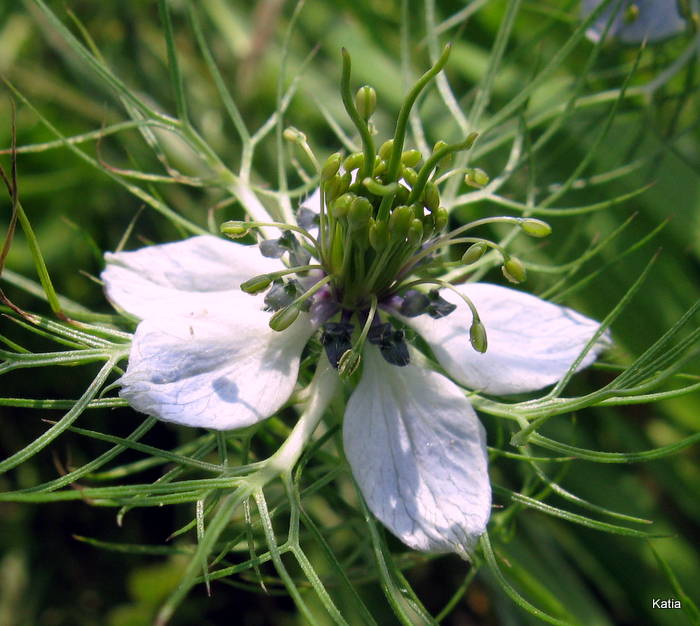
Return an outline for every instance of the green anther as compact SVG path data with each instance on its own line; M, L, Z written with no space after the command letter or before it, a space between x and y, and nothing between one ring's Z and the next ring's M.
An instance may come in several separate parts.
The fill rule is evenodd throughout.
M431 237L434 231L435 227L435 223L434 218L432 214L428 213L422 217L423 229L423 239L424 241ZM421 210L423 208L421 204Z
M344 254L344 234L340 228L334 230L333 239L330 252L330 264L333 271L339 270L342 266Z
M513 283L520 283L526 281L526 270L524 264L516 257L510 257L505 260L502 270L503 274L507 280Z
M343 163L343 167L346 172L350 172L354 170L362 167L364 161L364 157L362 153L352 153L347 157Z
M482 188L489 183L490 179L487 173L483 170L479 168L469 168L466 172L464 179L465 184L477 188Z
M221 224L220 231L225 235L231 238L237 239L246 236L250 231L250 226L244 222L238 221L228 221Z
M461 142L453 144L446 144L435 151L431 155L424 163L420 169L416 183L411 191L410 202L416 201L422 195L423 190L431 175L440 162L444 161L445 158L451 154L471 148L478 136L478 132L472 132Z
M400 175L403 180L405 180L412 188L415 184L418 176L417 172L413 169L402 164L400 168Z
M256 276L244 282L240 285L240 289L244 292L250 294L256 294L266 290L270 285L272 281L271 276L264 274L262 275Z
M388 226L389 231L394 238L403 238L407 233L412 219L414 219L414 212L411 206L402 205L395 208L391 214Z
M425 210L422 204L420 203L415 203L411 205L414 211L414 216L418 219L424 220L423 219L425 214Z
M394 204L397 206L403 204L407 204L410 192L407 188L402 185L398 185Z
M434 145L432 150L432 154L434 154L438 152L448 146L447 142L446 142L442 140L438 140Z
M369 223L369 232L368 236L370 245L375 251L381 251L385 249L388 243L389 237L386 222L381 221L377 222L374 218L370 218Z
M379 159L376 163L373 172L373 176L375 177L379 176L386 171L387 166L387 162L381 159Z
M470 343L475 350L480 353L485 353L487 349L487 337L485 327L478 318L475 318L470 327Z
M391 156L395 140L391 139L384 142L379 149L378 154L382 159L387 160Z
M550 235L552 231L551 226L547 223L541 220L533 218L525 218L520 223L521 229L527 234L531 236L541 238Z
M351 349L343 353L338 363L338 373L341 378L346 379L353 375L359 366L361 361L361 355L353 349Z
M301 145L307 142L307 137L303 132L292 126L290 126L283 131L283 138L289 142Z
M347 215L353 202L357 197L355 194L346 192L334 200L330 207L332 216L337 219L341 219Z
M348 190L350 185L352 181L352 174L348 171L347 171L340 175L342 180L343 180L342 193L344 193Z
M396 182L385 185L374 179L368 177L362 180L362 185L374 195L380 196L395 195L400 185Z
M431 212L438 208L440 203L440 196L439 191L436 184L428 180L425 185L423 194L422 199L424 204Z
M330 204L337 198L347 191L349 181L342 175L335 174L323 184L326 205Z
M444 207L438 207L432 214L434 221L434 228L435 232L439 232L443 230L446 226L449 220L449 215L447 209Z
M322 167L320 176L322 181L328 180L337 174L339 170L342 160L342 155L339 153L335 153L330 155Z
M443 168L447 168L451 166L454 161L454 154L450 153L439 161L436 166ZM432 152L432 154L435 154L447 147L449 144L442 140L438 140L434 145Z
M480 259L484 254L488 248L487 244L482 242L478 242L471 245L462 256L461 260L463 264L468 265L474 263Z
M285 330L291 326L295 322L299 315L300 311L299 306L292 304L274 313L269 320L269 326L274 330L280 332Z
M360 196L355 198L350 206L348 214L348 226L351 231L357 231L367 227L369 223L370 216L372 215L372 206L367 198Z
M418 244L422 241L423 233L423 223L421 219L413 218L410 223L407 234L407 242L410 246L414 246Z
M422 157L421 152L415 149L411 149L403 152L401 156L401 164L412 168L418 165Z
M376 108L377 98L376 92L370 85L365 85L359 88L355 96L355 105L360 116L365 120L369 120Z

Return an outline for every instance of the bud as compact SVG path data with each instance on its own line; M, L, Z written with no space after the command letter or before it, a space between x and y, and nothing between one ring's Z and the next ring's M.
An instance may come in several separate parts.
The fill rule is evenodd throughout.
M347 192L343 194L334 200L331 205L331 212L334 218L339 219L345 217L348 213L351 205L356 198L355 194Z
M300 311L299 307L293 304L276 312L270 317L269 324L270 328L279 332L287 329L294 323L299 315Z
M388 160L392 152L394 143L393 138L383 143L378 152L379 156L384 160Z
M477 188L482 188L488 184L490 180L488 174L483 170L479 168L469 168L466 173L464 179L465 184Z
M470 343L475 350L480 353L485 353L487 349L487 337L485 327L478 318L475 318L470 327Z
M414 168L420 161L422 156L420 152L416 149L412 149L403 152L401 156L401 163L408 167Z
M361 196L355 197L355 198L350 206L348 214L348 224L351 231L361 230L368 225L370 217L372 214L372 206L368 199Z
M504 263L502 267L502 271L507 280L513 283L520 283L526 281L526 270L524 264L516 257L509 257Z
M240 285L240 289L246 293L251 294L257 294L267 289L272 281L269 275L265 274L251 278Z
M342 155L338 152L329 156L324 164L321 169L321 181L325 181L335 176L339 170L342 160Z
M461 260L463 264L468 265L472 264L479 260L484 254L488 248L487 244L482 242L478 242L471 245L462 256Z
M380 221L375 221L374 218L370 218L369 235L369 242L372 248L377 251L381 251L385 249L388 242L388 234L386 222Z
M388 227L391 234L395 237L402 238L407 234L411 221L414 217L414 213L412 208L406 205L402 205L395 208L391 214Z
M344 352L338 362L338 373L341 378L349 378L357 369L361 361L361 355L352 349Z
M433 212L434 224L434 230L438 232L442 231L448 223L449 215L447 209L443 207L439 207Z
M350 172L356 169L361 168L364 162L364 155L358 151L357 153L353 153L348 156L343 163L343 167L346 172Z
M355 96L355 105L359 114L364 120L368 120L375 111L377 99L376 92L370 85L365 85L359 88Z
M430 181L425 184L425 187L422 195L423 201L425 205L428 209L432 211L438 208L440 201L440 197L438 189L436 184Z
M250 231L250 227L245 222L237 221L228 221L221 224L220 231L228 237L236 239L246 236Z
M541 220L532 218L525 218L520 223L521 229L527 234L531 236L540 238L545 237L551 234L552 230L549 224Z

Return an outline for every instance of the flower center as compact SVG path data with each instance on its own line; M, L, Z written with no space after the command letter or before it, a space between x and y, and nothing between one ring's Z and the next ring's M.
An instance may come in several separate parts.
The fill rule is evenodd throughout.
M435 287L451 289L468 305L472 314L470 341L476 351L486 351L486 331L472 302L451 284L437 277L445 264L440 253L453 244L471 244L461 258L465 266L478 262L489 250L501 255L503 273L512 283L525 280L524 264L489 239L464 235L468 230L493 222L517 223L529 235L541 237L552 231L546 223L530 218L501 217L481 219L445 233L449 213L441 203L438 183L454 175L463 175L466 185L484 187L489 177L479 169L450 169L453 154L471 148L478 135L472 132L461 142L449 144L439 140L427 157L414 149L403 150L408 116L420 91L444 67L450 50L447 46L437 63L422 76L407 95L398 117L394 136L375 150L370 118L376 105L376 94L370 86L363 86L353 98L350 89L350 58L343 50L342 101L362 140L362 151L346 155L335 153L318 166L320 202L317 216L305 208L298 209L296 225L229 222L222 225L222 232L234 237L245 235L255 226L277 226L284 230L279 239L260 242L261 254L283 259L288 269L252 278L240 287L245 291L256 294L266 290L265 307L272 312L270 327L280 331L289 327L304 310L323 328L321 342L331 363L347 374L356 369L365 340L377 346L388 362L401 367L410 361L404 333L382 319L382 312L407 317L426 314L438 319L452 313L456 307L442 298ZM295 143L317 164L302 132L288 128L284 136ZM427 285L432 287L427 293L416 289ZM311 234L317 226L317 236Z

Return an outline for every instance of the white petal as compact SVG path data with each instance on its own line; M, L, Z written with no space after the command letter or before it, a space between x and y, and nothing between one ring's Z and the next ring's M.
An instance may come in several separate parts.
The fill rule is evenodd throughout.
M626 43L640 43L645 40L654 41L664 39L684 31L687 27L686 21L682 18L678 8L678 0L627 0L619 5L613 0L603 11L586 33L589 39L598 41L605 31L613 10L618 9L607 33L609 37L615 37ZM601 4L603 0L583 0L581 8L581 15L585 18ZM630 22L625 19L625 11L632 3L637 7L638 17ZM697 0L692 0L694 10L697 11Z
M148 318L139 324L134 337L126 373L120 380L122 387L120 394L135 409L167 421L222 430L241 428L255 423L270 416L287 401L296 383L301 352L313 329L306 314L301 314L294 324L283 332L276 332L268 327L269 314L248 306L226 316L205 313L183 316Z
M458 286L459 290L472 300L486 329L488 348L485 354L478 353L470 346L469 333L472 317L469 307L456 295L449 290L441 290L441 297L457 305L457 309L446 317L435 320L426 315L404 320L428 342L439 362L456 381L470 388L492 394L504 394L534 391L555 383L563 377L598 328L598 323L568 308L556 305L529 294L509 288L483 283L472 283ZM587 353L578 370L588 366L609 342L607 337Z
M491 498L484 431L474 411L461 390L444 376L411 364L404 367L388 365L374 346L365 350L362 377L347 406L344 421L344 448L355 478L370 509L395 535L412 548L423 551L455 552L466 558L484 530L490 514Z
M253 276L281 269L279 261L263 257L255 246L246 246L212 236L204 235L178 242L145 247L135 251L105 254L106 268L101 275L107 296L112 303L131 314L141 318L157 315L186 314L200 312L209 308L226 292L229 296L229 306L235 308L234 300L248 297L239 291L240 284Z

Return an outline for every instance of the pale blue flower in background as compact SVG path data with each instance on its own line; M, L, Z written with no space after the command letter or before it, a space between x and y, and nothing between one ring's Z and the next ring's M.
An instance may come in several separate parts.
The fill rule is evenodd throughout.
M687 20L689 16L685 15L678 0L610 0L607 6L587 31L588 38L597 42L604 34L611 17L615 12L607 34L607 39L615 39L628 44L636 44L646 41L653 42L669 38L686 31L689 27ZM605 0L582 0L581 9L582 17L586 18ZM698 10L698 0L687 0L689 10L695 14Z

